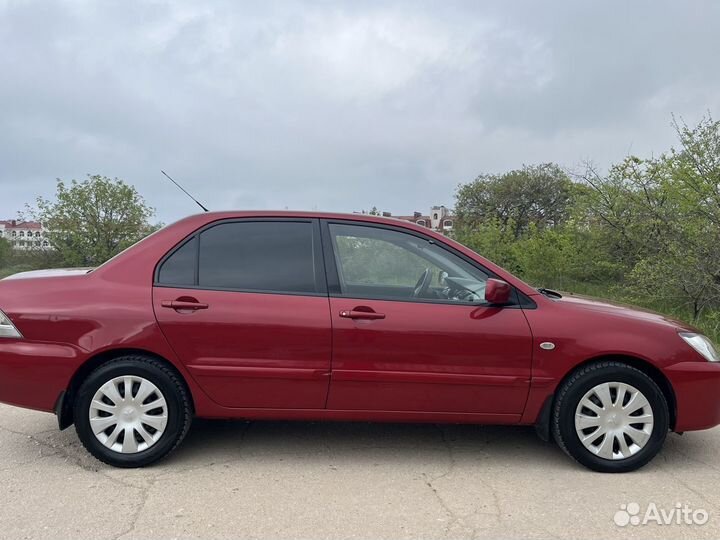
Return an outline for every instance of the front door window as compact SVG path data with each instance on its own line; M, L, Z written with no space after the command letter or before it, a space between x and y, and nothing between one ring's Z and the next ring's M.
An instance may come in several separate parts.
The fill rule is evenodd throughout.
M329 224L342 295L352 297L415 301L435 301L443 303L483 304L485 286L488 275L448 250L425 238L389 229L357 225L331 224Z

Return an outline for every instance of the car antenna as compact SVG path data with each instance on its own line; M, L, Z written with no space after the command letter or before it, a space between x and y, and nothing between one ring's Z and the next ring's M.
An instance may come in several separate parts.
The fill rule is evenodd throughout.
M177 182L164 171L162 169L160 172L166 177L181 190L199 206L206 212L210 212L207 208L196 199L186 190Z

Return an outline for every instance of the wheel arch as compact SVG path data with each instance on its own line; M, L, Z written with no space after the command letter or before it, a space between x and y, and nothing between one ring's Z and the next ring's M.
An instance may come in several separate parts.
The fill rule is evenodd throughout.
M575 365L565 373L543 404L535 427L540 437L546 441L550 440L550 413L557 397L557 392L568 379L578 370L592 364L604 361L614 361L626 364L644 373L656 383L663 393L668 405L670 431L674 431L677 418L677 403L675 393L669 380L659 368L648 361L637 356L627 355L611 354L595 356Z
M124 356L138 356L151 358L161 362L174 371L184 386L190 401L191 409L194 414L195 408L193 394L186 379L173 363L156 353L144 349L134 348L121 348L102 351L86 360L74 373L66 390L61 394L55 407L59 427L62 431L74 423L73 414L73 406L75 397L82 383L95 369L112 360Z

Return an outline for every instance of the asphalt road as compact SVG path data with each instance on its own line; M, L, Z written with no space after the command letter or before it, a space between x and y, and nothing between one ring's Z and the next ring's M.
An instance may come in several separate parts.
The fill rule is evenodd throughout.
M551 538L720 538L720 429L669 437L662 454L640 472L622 475L605 475L586 471L564 456L554 445L541 442L529 428L383 424L196 421L182 447L158 465L138 470L113 469L94 460L82 448L73 430L57 431L54 416L0 405L0 538L105 538L109 539L212 538ZM638 503L642 519L650 503L668 513L679 503L709 513L705 525L643 523L621 527L613 521L622 504Z

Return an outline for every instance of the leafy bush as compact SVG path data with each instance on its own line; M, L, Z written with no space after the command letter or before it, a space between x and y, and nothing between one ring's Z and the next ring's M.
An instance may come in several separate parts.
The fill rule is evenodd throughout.
M483 175L458 189L458 219L455 238L534 285L590 293L655 309L698 325L717 340L720 304L720 123L707 116L694 128L675 124L680 147L658 157L647 159L631 156L611 168L607 176L600 175L591 167L569 187L557 166L528 167L501 175Z

